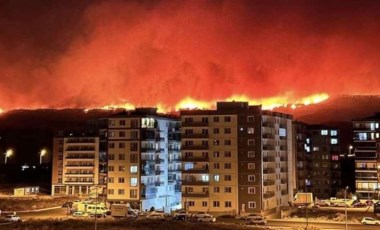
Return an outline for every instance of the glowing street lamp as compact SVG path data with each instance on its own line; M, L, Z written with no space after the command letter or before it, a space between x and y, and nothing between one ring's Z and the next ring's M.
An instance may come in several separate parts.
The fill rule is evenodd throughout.
M42 160L43 156L45 156L47 152L47 150L46 149L42 149L40 152L40 166L42 164Z
M7 159L13 155L13 150L12 149L8 149L5 153L5 160L4 164L7 164Z

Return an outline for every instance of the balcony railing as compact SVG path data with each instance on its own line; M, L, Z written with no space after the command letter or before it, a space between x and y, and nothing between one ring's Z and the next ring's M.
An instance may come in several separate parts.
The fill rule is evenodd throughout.
M271 180L267 179L269 180L264 180L263 184L265 185L263 186L270 186L275 184L275 181L273 180Z
M262 139L274 139L274 135L270 133L263 133L262 137L264 138Z
M182 170L181 172L184 174L191 174L204 173L208 173L209 171L210 170L205 168L203 169L194 169Z
M207 122L183 122L182 125L182 127L206 127L210 124Z
M287 161L287 157L280 157L280 161Z
M192 180L183 180L181 181L182 185L209 185L209 182L208 181Z
M184 145L183 147L182 145L182 150L208 150L209 148L209 146L207 145Z
M272 168L264 168L263 171L264 174L271 174L275 172L276 171Z
M286 190L282 190L281 193L283 195L287 195L288 193L288 191Z
M263 194L264 198L268 199L269 198L274 197L275 193L273 192L266 192Z
M287 183L287 179L281 179L281 184L286 184ZM304 178L306 177L304 176L302 176L303 175L299 176L299 180L301 177Z
M274 162L275 160L275 158L273 157L263 157L263 162Z
M205 162L209 161L209 157L207 156L196 156L192 157L188 156L185 156L180 159L184 162Z
M207 197L209 196L209 192L191 192L193 193L187 192L183 192L182 195L182 197Z
M208 138L209 136L209 134L199 133L196 133L192 134L183 134L181 135L182 139L186 139L191 138L191 139L195 138L194 139L198 138L202 139L203 138Z
M287 168L282 168L279 170L283 173L284 173L288 171Z

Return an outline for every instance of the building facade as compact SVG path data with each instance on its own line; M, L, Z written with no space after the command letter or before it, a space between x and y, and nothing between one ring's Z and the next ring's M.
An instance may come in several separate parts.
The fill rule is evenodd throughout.
M349 150L354 152L355 158L355 166L356 192L359 193L362 198L377 198L379 193L380 185L380 135L379 137L380 130L379 126L380 120L380 112L375 115L364 119L353 120L353 148Z
M93 186L105 187L104 173L99 160L99 138L95 133L75 132L61 132L54 138L53 143L52 170L52 195L65 195L86 196L91 195L91 190L95 187Z
M101 151L105 151L108 159L107 182L107 201L114 203L130 203L133 207L145 210L150 210L151 208L163 210L166 212L181 208L180 179L181 174L180 149L181 146L180 141L179 120L176 118L157 114L157 110L153 108L141 108L133 111L111 117L103 120L104 126L100 131L101 143Z
M190 211L203 211L238 214L271 212L278 211L280 206L287 206L293 195L295 171L293 169L292 119L291 115L262 110L260 106L249 106L247 102L217 102L217 110L181 110L181 136L182 148L181 152L182 166L182 201L185 208Z

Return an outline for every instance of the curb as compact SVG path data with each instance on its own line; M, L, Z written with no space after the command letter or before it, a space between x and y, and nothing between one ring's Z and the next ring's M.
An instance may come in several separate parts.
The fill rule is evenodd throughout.
M300 220L284 219L271 219L266 221L271 222L269 221L277 222L292 222L305 223L306 220ZM338 224L345 225L345 222L326 221L318 221L308 220L308 223L325 224ZM361 223L353 223L348 222L348 224L357 225L361 225Z
M15 212L18 213L36 212L38 212L52 210L61 208L61 206L55 206L57 207L53 207L41 209L30 210L18 211L2 211L1 213L7 214Z

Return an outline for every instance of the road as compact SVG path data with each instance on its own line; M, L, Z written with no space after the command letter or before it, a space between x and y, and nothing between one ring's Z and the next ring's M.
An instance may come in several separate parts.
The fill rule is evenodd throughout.
M65 208L60 208L56 209L40 211L37 211L21 213L17 213L23 220L32 219L39 219L58 218L62 218L66 217L67 209Z

